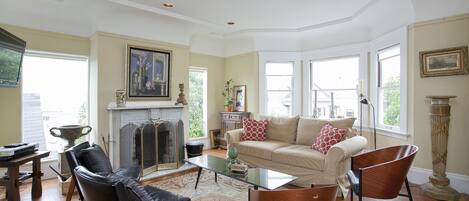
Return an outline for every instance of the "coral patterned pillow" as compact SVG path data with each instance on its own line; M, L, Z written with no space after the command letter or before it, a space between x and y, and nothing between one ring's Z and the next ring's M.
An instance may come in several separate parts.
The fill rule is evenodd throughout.
M243 120L243 133L241 136L241 140L244 141L262 141L266 140L266 135L265 133L268 122L267 120L258 120L247 118Z
M321 129L320 134L315 140L315 141L312 146L312 149L314 149L324 154L326 154L330 148L331 146L344 140L345 140L346 136L346 130L333 127L330 123L326 123Z

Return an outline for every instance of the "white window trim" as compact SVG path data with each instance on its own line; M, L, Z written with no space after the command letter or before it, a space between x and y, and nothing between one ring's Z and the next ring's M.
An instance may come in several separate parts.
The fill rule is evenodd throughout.
M400 86L401 95L400 98L400 123L399 130L390 130L385 128L379 127L378 121L376 124L377 130L382 131L380 133L386 133L386 135L403 137L401 136L408 136L408 124L407 120L408 116L407 104L407 85L408 81L407 68L407 27L405 26L371 41L370 46L371 51L370 55L370 64L371 90L370 99L372 103L376 106L376 110L379 111L378 104L378 87L377 89L378 81L378 62L377 55L380 50L396 45L400 45L400 65L401 63L400 70L401 75ZM380 118L377 113L376 117L377 121Z
M310 103L312 102L311 81L311 61L315 61L322 60L355 56L359 56L359 79L363 84L363 95L368 96L368 51L369 47L368 43L362 43L358 44L350 45L330 48L312 51L304 52L302 56L303 60L303 90L304 94L303 99L303 116L312 116L312 106ZM363 107L363 124L366 125L368 115L366 107ZM355 122L356 125L359 125L360 121L360 110L358 113L358 118ZM358 100L357 103L359 110L360 106Z
M87 110L88 120L88 125L92 126L91 107L91 97L90 93L91 93L90 89L91 85L90 80L90 75L91 71L89 58L87 56L71 54L51 52L44 51L30 50L26 50L24 56L28 56L48 58L63 59L81 61L86 61L88 64L88 75L87 79L88 87L88 106ZM90 141L96 138L96 134L95 133L97 129L92 129L91 133L85 137ZM23 105L23 79L20 79L21 85L20 89L21 93L21 97L20 100ZM51 155L44 160L57 161L57 156L55 155ZM21 115L21 123L20 121L21 129L21 139L23 139L23 118ZM23 116L23 107L21 107L20 111ZM23 71L23 66L20 70ZM22 76L22 71L21 74Z
M209 77L208 72L209 74L208 68L203 67L199 67L191 66L190 68L189 66L189 71L194 71L205 72L206 74L206 79L204 79L204 86L206 86L203 90L203 99L204 103L203 107L203 111L204 117L203 115L204 125L204 136L195 138L190 138L189 136L189 140L199 140L208 138L208 101L208 75Z
M292 115L301 115L301 81L301 53L297 52L258 52L259 62L259 114L267 114L267 102L266 77L265 72L266 64L270 62L276 62L280 63L285 62L293 62L293 73L292 106Z

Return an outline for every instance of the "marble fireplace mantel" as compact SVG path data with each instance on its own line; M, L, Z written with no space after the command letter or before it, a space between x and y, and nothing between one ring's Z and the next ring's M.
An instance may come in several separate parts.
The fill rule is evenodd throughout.
M109 136L108 140L109 144L109 157L114 168L120 168L120 129L129 123L139 125L156 120L177 121L182 120L184 106L178 105L174 105L174 102L165 101L163 102L143 102L127 102L125 107L117 107L116 103L114 102L109 103L107 108L109 117ZM184 135L182 132L182 136L178 139L184 141ZM184 148L182 142L182 153Z

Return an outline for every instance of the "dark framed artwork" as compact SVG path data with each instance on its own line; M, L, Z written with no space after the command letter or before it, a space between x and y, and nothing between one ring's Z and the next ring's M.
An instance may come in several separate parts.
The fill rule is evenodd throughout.
M235 111L240 112L246 112L246 85L237 85L233 87L234 97L234 107Z
M420 56L421 77L449 76L454 75L463 75L469 73L468 68L468 46L461 46L463 47L458 47L442 49L427 51L420 52L419 56Z
M129 45L127 49L127 60L126 79L127 95L129 100L143 99L171 100L170 92L171 64L171 51L134 46Z

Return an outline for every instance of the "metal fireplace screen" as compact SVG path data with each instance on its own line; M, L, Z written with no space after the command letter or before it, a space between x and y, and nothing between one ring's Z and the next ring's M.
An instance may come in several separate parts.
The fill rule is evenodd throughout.
M157 121L153 122L149 122L138 126L134 124L128 124L121 129L120 152L120 163L121 167L131 165L140 165L142 169L142 176L158 170L178 168L181 164L179 159L181 158L179 153L181 149L179 147L182 140L178 134L181 130L182 122L178 121Z

